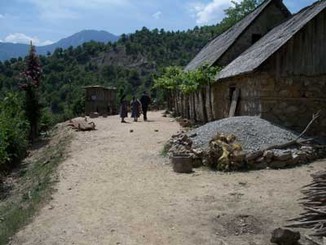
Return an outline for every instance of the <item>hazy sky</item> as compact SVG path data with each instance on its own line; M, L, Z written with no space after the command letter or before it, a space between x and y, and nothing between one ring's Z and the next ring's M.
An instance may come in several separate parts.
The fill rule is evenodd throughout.
M105 30L117 35L124 33L130 33L145 26L150 29L181 30L191 29L195 26L215 24L219 22L224 16L223 10L230 6L231 0L124 0L0 0L0 42L6 42L29 43L30 39L37 45L43 45L52 43L85 29ZM292 13L299 11L300 9L313 3L315 0L285 0L283 1ZM236 0L238 3L242 0Z

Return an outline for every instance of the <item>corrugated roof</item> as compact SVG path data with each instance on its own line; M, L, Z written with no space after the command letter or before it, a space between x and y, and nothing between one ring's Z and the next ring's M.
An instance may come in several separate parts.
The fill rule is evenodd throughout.
M234 76L254 71L257 68L273 54L279 49L309 22L322 11L326 8L326 1L323 1L314 3L310 6L303 9L287 21L281 24L273 29L237 58L228 65L218 74L217 79L220 79Z
M210 66L214 64L230 47L236 40L245 30L259 15L271 2L276 0L266 0L252 12L245 17L240 21L226 31L221 34L214 39L205 46L186 67L185 70L191 70L196 69L205 64ZM284 11L288 11L284 5Z

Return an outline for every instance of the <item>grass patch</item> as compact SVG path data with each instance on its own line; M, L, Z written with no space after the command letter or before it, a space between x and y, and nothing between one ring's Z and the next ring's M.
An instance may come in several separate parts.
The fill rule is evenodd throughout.
M160 152L160 155L163 157L167 157L168 155L168 151L169 151L171 147L171 143L167 142L166 142Z
M51 134L51 139L48 144L39 149L32 152L31 156L24 160L21 169L17 170L13 177L14 181L13 187L8 195L2 200L0 200L0 244L4 244L8 243L10 238L20 229L30 221L34 215L43 205L49 201L54 190L53 185L57 180L56 170L58 165L65 159L65 151L71 140L72 134L68 133L68 129L61 126L55 128Z

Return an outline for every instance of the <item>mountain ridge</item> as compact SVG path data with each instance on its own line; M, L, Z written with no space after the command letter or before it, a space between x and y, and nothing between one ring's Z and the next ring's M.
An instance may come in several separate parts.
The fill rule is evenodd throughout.
M37 53L40 55L46 55L53 52L56 48L61 48L66 49L71 46L76 47L83 44L83 43L91 41L107 43L108 42L113 42L118 41L119 37L109 32L101 30L83 30L70 36L63 38L56 42L52 44L43 46L36 46ZM28 44L13 43L5 42L0 42L0 61L8 60L12 58L24 57L28 54L29 48Z

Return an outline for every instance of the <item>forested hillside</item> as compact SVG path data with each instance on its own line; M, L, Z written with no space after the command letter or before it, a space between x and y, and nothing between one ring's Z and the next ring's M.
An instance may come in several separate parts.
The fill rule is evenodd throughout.
M218 26L209 26L181 32L168 32L163 30L149 30L145 27L135 33L128 35L123 35L118 42L105 44L93 42L89 42L75 48L71 47L65 50L60 48L56 49L51 56L39 56L43 70L42 87L42 104L49 109L48 112L55 115L59 115L64 119L82 112L83 100L83 86L96 84L100 85L117 87L118 91L123 90L129 95L140 93L142 90L151 88L153 77L164 67L170 65L185 66L206 42L218 33ZM0 75L1 97L5 96L8 91L13 91L18 90L18 77L20 73L24 68L25 62L23 58L13 59L0 63Z
M71 46L66 49L58 48L51 54L38 57L35 49L32 45L29 55L24 58L13 58L0 63L0 188L2 174L7 172L19 164L26 154L28 147L28 142L35 142L40 132L45 131L56 123L83 114L84 110L84 86L91 85L116 86L118 94L126 93L129 100L133 94L137 96L144 90L148 90L156 101L163 102L161 95L152 87L154 79L158 77L166 67L170 66L180 71L208 41L231 26L255 8L263 0L244 0L240 3L232 2L233 6L225 10L226 16L218 25L199 27L184 31L149 30L145 27L131 34L123 34L117 42L107 44L94 42L87 42L75 48Z
M241 4L235 3L229 9L225 10L226 16L219 25L196 27L192 30L182 31L149 30L145 27L129 35L123 34L117 42L107 44L92 42L88 42L76 48L70 47L66 49L57 48L52 55L40 56L41 65L43 70L41 103L48 118L55 119L55 121L66 119L72 116L80 114L83 110L83 85L94 85L115 86L119 91L123 91L129 95L137 95L145 89L150 90L154 78L165 66L185 66L208 41L232 25L257 6L261 0L244 0ZM0 99L4 97L8 91L18 91L18 77L24 68L25 62L23 58L14 58L0 63ZM154 90L152 96L156 96Z

